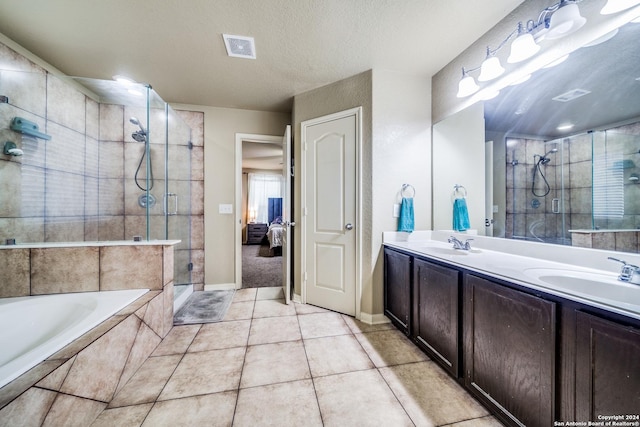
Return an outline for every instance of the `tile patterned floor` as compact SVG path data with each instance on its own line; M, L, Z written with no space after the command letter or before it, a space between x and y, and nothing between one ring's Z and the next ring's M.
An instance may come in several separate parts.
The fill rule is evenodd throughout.
M284 305L279 288L252 288L239 290L223 322L211 324L176 326L94 422L93 426L176 426L181 425L240 426L502 426L499 422L391 325L365 325L352 318L311 306L296 304Z

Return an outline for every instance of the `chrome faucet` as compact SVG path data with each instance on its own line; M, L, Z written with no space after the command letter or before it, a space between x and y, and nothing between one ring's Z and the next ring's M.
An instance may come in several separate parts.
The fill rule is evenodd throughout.
M452 243L454 249L465 250L470 250L471 246L470 241L474 240L472 239L466 239L464 243L452 235L448 240L448 243Z
M629 264L625 261L612 257L608 257L608 259L614 261L622 263L621 272L619 276L618 275L618 280L629 283L633 284L640 285L640 267L635 265Z

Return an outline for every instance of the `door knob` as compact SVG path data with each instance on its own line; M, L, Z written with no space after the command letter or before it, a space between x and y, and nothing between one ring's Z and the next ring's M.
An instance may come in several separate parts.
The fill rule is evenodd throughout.
M349 223L345 225L345 229L347 230L351 230L353 229L353 225L350 223Z

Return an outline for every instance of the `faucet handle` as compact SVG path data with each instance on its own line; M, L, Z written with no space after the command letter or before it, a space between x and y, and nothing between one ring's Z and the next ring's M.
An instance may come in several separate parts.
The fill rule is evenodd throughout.
M613 257L608 257L608 259L614 261L622 263L621 273L618 277L619 281L629 282L635 284L640 284L640 267L630 264L623 260L618 259Z

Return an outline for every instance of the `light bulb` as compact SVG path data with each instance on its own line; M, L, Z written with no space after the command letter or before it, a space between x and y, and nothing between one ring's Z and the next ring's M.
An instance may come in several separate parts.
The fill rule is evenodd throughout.
M582 27L586 22L586 18L582 17L577 4L573 3L569 4L563 3L552 15L550 20L549 29L545 36L546 39L555 39L563 37L576 31Z
M475 82L474 78L466 74L459 82L459 89L457 95L458 98L466 97L478 91L479 87Z
M511 47L511 51L509 56L507 62L511 63L515 63L520 62L529 58L536 54L540 50L540 46L536 43L533 37L530 33L524 33L526 34L521 34L512 42Z

